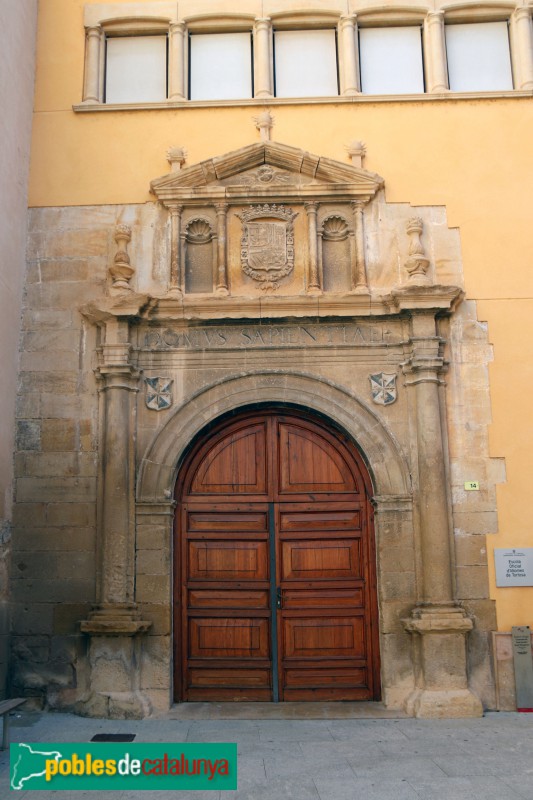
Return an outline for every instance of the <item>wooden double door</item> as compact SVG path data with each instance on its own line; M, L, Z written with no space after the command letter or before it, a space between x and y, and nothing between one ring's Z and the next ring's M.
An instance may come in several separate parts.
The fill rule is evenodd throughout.
M356 700L380 699L374 542L369 475L355 447L341 435L312 417L279 411L247 413L212 430L194 449L181 470L177 485L175 589L175 683L177 700L201 701Z

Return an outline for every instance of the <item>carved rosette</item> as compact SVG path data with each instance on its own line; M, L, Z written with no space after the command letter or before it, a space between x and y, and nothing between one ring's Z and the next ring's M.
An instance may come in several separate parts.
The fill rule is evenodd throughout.
M243 224L241 243L241 264L244 273L259 283L264 290L279 288L279 281L289 275L294 267L294 235L293 222L298 214L282 205L270 204L263 205L253 206L237 215Z
M417 217L413 217L407 222L406 229L407 234L410 236L409 255L405 263L405 267L409 275L409 281L416 283L429 283L429 278L427 274L429 268L430 260L425 254L424 247L421 241L421 235L423 231L423 222L421 218Z
M129 282L135 271L134 267L130 264L130 258L127 249L128 244L131 240L131 228L123 224L118 224L115 229L115 241L117 245L117 250L112 265L108 268L113 281L112 287L115 289L122 289L131 290Z

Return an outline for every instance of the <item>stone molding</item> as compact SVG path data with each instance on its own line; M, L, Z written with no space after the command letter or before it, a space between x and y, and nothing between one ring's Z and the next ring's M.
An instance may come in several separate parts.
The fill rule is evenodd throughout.
M255 101L263 99L278 101L274 96L273 31L272 22L283 29L302 29L337 25L340 87L339 94L334 100L359 98L361 94L357 37L358 19L366 26L372 25L423 24L424 49L423 53L427 87L426 94L445 95L449 90L444 30L446 22L469 22L511 19L511 56L516 90L533 90L533 34L529 7L505 3L459 4L435 10L413 5L394 8L363 8L348 14L335 10L304 8L297 11L279 11L268 17L259 17L236 10L217 14L203 13L178 18L178 4L174 2L87 4L84 11L84 24L87 31L83 103L74 110L86 110L90 106L102 106L104 95L104 40L106 32L122 34L167 33L170 41L168 73L169 83L169 102L161 104L118 104L115 108L164 107L178 100L188 104L186 86L187 64L187 32L253 30ZM403 99L420 99L423 95L403 96ZM490 93L477 93L485 98ZM313 102L306 97L303 102ZM224 105L215 100L214 105Z
M178 22L178 5L176 0L158 0L154 2L101 3L84 5L84 27L91 27L113 20L130 19L134 20L143 19L160 19L169 22Z
M435 103L480 100L505 99L517 100L532 97L533 89L461 92L438 92L434 94L376 95L363 95L310 98L269 98L269 106L332 105L355 103L397 103L430 102ZM118 104L86 103L72 104L72 110L77 113L106 113L149 110L151 111L175 109L181 110L203 108L248 106L262 109L261 97L237 100L175 101L164 101L156 103L132 103Z
M207 422L229 411L264 402L277 403L282 402L311 409L328 416L351 435L365 455L375 482L375 489L381 495L405 496L409 491L410 483L408 467L398 445L377 414L361 400L345 389L318 377L295 372L283 373L266 371L231 376L192 395L180 406L157 433L142 459L137 485L137 502L147 503L160 502L172 495L180 457L194 436L200 432Z
M213 158L156 179L151 182L151 192L165 205L174 202L192 201L198 204L225 200L236 204L240 203L267 202L270 197L275 198L277 202L316 201L335 198L338 202L351 199L371 200L383 185L384 181L379 175L357 167L311 154L298 148L272 141L266 141L247 146L218 157ZM219 181L265 164L315 179L313 183L297 187L288 185L261 185L260 192L247 185L220 186Z
M404 621L405 630L422 635L430 633L467 633L473 629L473 623L466 613L461 607L454 605L445 605L441 606L435 605L419 605L413 611L412 616Z
M151 621L142 620L135 604L110 604L104 603L94 609L89 615L87 620L80 621L80 632L96 636L134 636L148 631L152 625Z

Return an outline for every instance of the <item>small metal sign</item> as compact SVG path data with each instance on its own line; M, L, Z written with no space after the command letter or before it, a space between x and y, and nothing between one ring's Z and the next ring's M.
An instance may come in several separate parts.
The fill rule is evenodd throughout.
M523 712L533 712L533 660L531 642L531 634L529 626L514 626L512 629L512 634L517 710Z
M464 484L464 489L467 491L478 491L480 490L480 486L479 481L466 481Z
M501 587L533 586L533 548L509 549L498 548L494 550L496 574L496 586Z

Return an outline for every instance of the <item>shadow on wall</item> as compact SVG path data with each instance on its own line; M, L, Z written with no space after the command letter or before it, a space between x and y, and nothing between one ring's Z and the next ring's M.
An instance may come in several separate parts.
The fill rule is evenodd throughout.
M11 550L10 542L11 536L11 527L9 522L4 520L0 522L0 699L4 699L7 695L7 678L9 658L9 633L10 629L9 620L9 569Z

